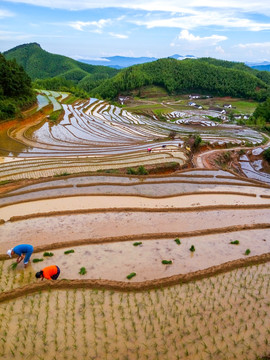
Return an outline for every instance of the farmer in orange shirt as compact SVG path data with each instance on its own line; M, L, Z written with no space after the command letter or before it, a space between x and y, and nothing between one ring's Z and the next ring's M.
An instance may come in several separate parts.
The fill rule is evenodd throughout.
M42 280L45 278L49 280L56 280L58 277L60 273L60 271L59 267L55 265L51 265L51 266L46 267L42 270L36 273L36 278L41 278Z

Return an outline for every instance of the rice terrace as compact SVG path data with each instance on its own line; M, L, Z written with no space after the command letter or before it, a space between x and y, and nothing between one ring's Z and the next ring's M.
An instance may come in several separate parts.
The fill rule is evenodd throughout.
M82 100L67 92L38 90L37 103L20 118L2 122L0 126L0 288L0 359L56 360L65 359L152 359L172 360L177 359L269 359L270 351L270 308L270 177L269 166L262 154L269 146L269 135L253 128L230 122L216 110L211 110L211 101L225 101L221 99L206 100L203 109L194 109L187 105L188 98L132 99L125 106L92 97ZM30 263L25 270L22 263L15 266L5 253L11 247L28 243L35 247ZM61 270L59 281L36 280L35 272L55 263Z

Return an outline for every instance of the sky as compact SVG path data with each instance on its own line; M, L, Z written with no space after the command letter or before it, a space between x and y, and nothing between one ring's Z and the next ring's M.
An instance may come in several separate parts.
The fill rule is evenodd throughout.
M0 53L22 44L36 42L46 51L71 57L75 59L95 59L116 55L134 57L146 56L160 58L170 56L174 54L202 57L208 56L220 59L245 62L255 62L270 61L270 0L264 0L132 0L7 0L0 0Z

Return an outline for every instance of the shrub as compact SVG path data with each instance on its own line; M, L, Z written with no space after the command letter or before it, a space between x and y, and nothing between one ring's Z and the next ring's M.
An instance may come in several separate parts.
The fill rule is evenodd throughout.
M192 245L189 250L192 252L196 251L195 250L195 249L194 245Z
M181 243L180 239L178 238L177 237L174 241L176 242L176 244L180 245Z
M138 246L142 244L142 242L137 242L133 243L133 246Z
M142 165L138 167L137 174L140 175L147 175L148 173L148 172L144 167L143 165Z
M137 173L135 169L133 168L128 168L127 170L127 174L132 175L136 175Z
M246 249L245 253L243 254L245 255L249 255L251 251L249 250L251 249Z
M270 165L270 148L266 149L263 153L263 157Z
M230 244L237 245L241 244L240 243L239 240L234 240L236 241L231 241Z

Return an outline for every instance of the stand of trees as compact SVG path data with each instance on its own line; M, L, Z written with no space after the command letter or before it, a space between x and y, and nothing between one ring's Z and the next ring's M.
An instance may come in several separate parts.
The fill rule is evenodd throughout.
M4 56L0 53L0 120L3 120L14 117L21 110L31 105L36 101L36 97L32 89L31 80L29 76L25 72L22 66L18 65L15 60L6 60Z
M170 58L158 60L154 62L134 66L124 69L111 79L105 81L91 92L93 96L105 98L110 100L114 98L120 93L126 93L142 86L151 85L158 85L163 87L167 90L169 94L179 94L191 92L198 92L201 94L210 94L220 96L227 96L247 98L251 98L259 100L264 100L269 90L269 85L261 79L258 78L255 70L245 70L244 65L236 68L224 66L204 60L186 60L180 61Z

